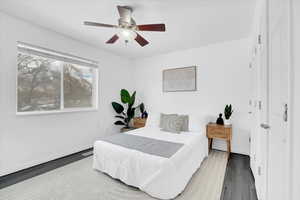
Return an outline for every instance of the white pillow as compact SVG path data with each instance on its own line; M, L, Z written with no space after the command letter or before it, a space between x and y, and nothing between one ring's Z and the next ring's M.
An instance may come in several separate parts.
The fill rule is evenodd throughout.
M189 115L189 131L192 132L199 132L205 131L206 119L203 119L203 117L195 115L185 114L188 115ZM149 113L149 115L147 119L146 126L147 127L154 127L159 128L160 122L160 113Z

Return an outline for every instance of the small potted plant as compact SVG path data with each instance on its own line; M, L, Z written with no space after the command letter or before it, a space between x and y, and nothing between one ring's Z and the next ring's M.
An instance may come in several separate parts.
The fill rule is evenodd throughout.
M230 118L233 112L233 111L231 103L230 105L226 105L224 111L225 120L224 124L227 125L231 125L231 121Z
M146 110L145 109L144 103L141 103L139 107L140 107L141 118L143 119L147 119L148 118L148 114Z

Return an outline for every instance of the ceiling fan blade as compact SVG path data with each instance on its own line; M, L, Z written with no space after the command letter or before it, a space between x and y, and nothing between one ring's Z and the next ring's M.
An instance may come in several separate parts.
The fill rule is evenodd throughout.
M93 26L101 27L114 28L118 28L118 26L114 25L99 23L86 21L85 20L84 25Z
M112 44L118 40L119 38L117 34L115 34L112 38L107 41L107 42L105 43Z
M146 45L149 43L147 40L137 33L137 37L135 38L136 42L140 44L140 46L144 47Z
M118 11L122 21L129 23L131 23L131 19L132 9L130 7L124 6L117 6Z
M138 25L137 27L139 32L140 31L157 31L164 32L166 29L165 24L146 24L144 25Z

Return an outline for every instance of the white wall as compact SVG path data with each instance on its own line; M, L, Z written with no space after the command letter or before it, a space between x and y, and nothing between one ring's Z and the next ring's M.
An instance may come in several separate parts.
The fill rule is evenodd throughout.
M136 82L135 86L139 95L145 103L147 110L151 113L165 112L166 113L186 113L195 116L199 119L199 124L205 132L204 126L209 121L215 121L219 113L223 112L225 104L233 104L234 111L233 118L233 141L232 148L233 152L244 154L249 154L249 135L248 112L249 73L248 69L249 63L249 53L250 39L243 39L241 40L233 41L205 46L200 48L180 51L158 56L141 59L134 61L135 69L134 73ZM163 69L190 66L194 66L195 64L198 68L197 75L197 92L184 92L162 93L162 73ZM217 141L214 148L225 149L225 143L221 141Z
M299 0L292 0L292 7L291 5L292 11L292 56L293 60L292 61L294 73L293 79L293 103L291 108L292 116L291 120L292 128L291 126L292 132L292 163L292 185L293 183L292 194L293 200L297 200L300 199L300 192L299 188L300 182L300 161L299 157L300 149L300 127L298 123L299 119L300 107L300 56L299 58L300 52L300 26L299 22L300 16L300 4Z
M94 141L98 138L106 134L116 131L116 127L112 125L113 121L113 112L111 108L110 101L119 99L119 90L122 88L132 89L132 81L130 61L113 55L71 39L67 37L9 16L0 12L0 63L0 133L0 176L72 153L91 147ZM16 42L20 41L88 58L99 61L100 65L99 76L99 110L94 112L85 112L56 114L35 116L16 116L16 57L17 53Z

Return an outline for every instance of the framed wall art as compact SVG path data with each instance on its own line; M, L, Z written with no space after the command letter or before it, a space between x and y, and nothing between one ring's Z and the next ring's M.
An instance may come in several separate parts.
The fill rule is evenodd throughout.
M163 92L173 92L192 91L196 91L197 89L197 70L196 66L193 66L189 67L185 67L179 68L167 69L163 71Z

